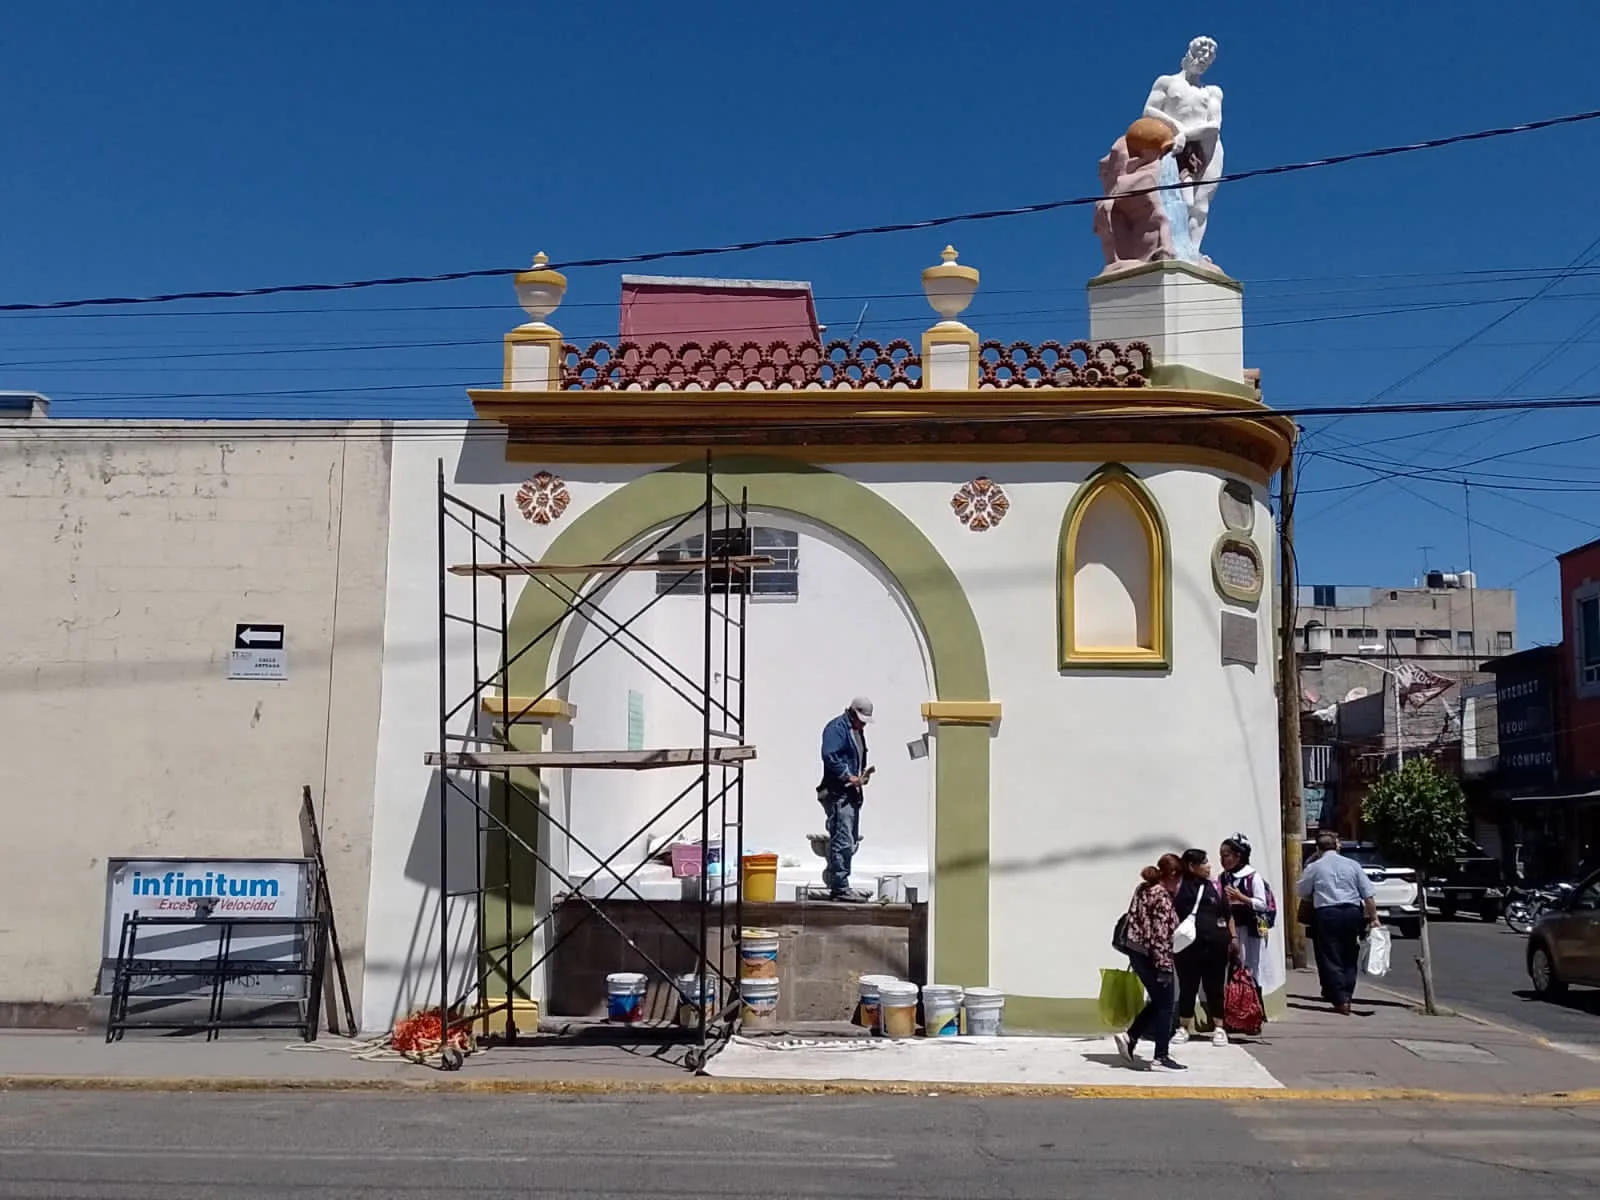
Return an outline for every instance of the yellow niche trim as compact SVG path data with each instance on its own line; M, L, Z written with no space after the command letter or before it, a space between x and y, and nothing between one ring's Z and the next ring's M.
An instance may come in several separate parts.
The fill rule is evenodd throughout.
M1002 707L998 701L931 701L922 703L921 714L929 723L959 725L992 725L1001 719Z
M512 696L508 699L496 695L482 697L481 705L483 712L500 717L510 717L514 722L570 721L577 716L577 707L558 697L548 697L537 699Z
M1077 490L1064 517L1059 549L1057 614L1060 668L1123 668L1137 670L1164 670L1170 668L1172 631L1170 603L1171 548L1168 532L1156 500L1136 474L1112 462L1090 476ZM1078 646L1076 639L1075 587L1079 533L1085 515L1106 491L1116 491L1126 499L1143 528L1148 555L1148 606L1151 646Z

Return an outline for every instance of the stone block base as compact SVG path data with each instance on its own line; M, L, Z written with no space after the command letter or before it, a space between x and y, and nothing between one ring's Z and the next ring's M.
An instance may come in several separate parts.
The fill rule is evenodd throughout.
M927 981L927 905L853 905L798 901L743 905L743 926L775 930L779 936L780 1022L819 1022L849 1020L854 1011L861 975L891 974L921 984ZM695 970L699 920L697 905L661 901L648 906L638 901L610 899L596 902L608 918L640 948L636 952L584 902L564 900L555 914L555 938L562 940L550 963L548 1016L596 1018L605 1016L607 973L634 971L650 976L644 1018L669 1021L677 1008L677 995L647 964L645 955L674 975ZM739 969L732 952L732 929L723 930L714 909L708 915L707 942L721 949L725 974L736 978ZM684 941L650 909L656 909L690 940Z

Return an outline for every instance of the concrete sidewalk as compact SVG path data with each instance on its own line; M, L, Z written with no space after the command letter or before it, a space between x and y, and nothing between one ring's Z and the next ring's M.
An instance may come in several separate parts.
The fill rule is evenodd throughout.
M1591 1092L1600 1088L1600 1063L1559 1050L1535 1033L1460 1015L1424 1016L1408 996L1362 981L1351 1017L1337 1015L1319 997L1315 971L1290 971L1287 1012L1264 1029L1261 1037L1243 1042L1255 1058L1289 1090L1365 1091L1412 1090L1443 1093L1506 1096Z
M685 1045L643 1033L628 1045L603 1034L574 1039L550 1037L470 1055L460 1071L448 1072L336 1038L305 1046L283 1037L231 1034L209 1044L197 1038L132 1034L110 1046L98 1034L0 1031L0 1088L43 1088L223 1091L273 1089L417 1090L578 1093L612 1092L865 1093L944 1091L996 1095L1322 1100L1395 1099L1470 1100L1527 1098L1549 1103L1600 1103L1600 1063L1560 1051L1533 1034L1461 1016L1423 1017L1402 996L1363 985L1352 1017L1337 1016L1317 999L1314 974L1291 972L1287 1013L1268 1025L1260 1038L1238 1041L1276 1086L1251 1087L1243 1080L1208 1079L1202 1070L1180 1084L1154 1087L1138 1072L1102 1074L1093 1081L1037 1085L952 1079L868 1080L713 1078L693 1075L684 1065ZM1193 1058L1214 1048L1192 1047Z

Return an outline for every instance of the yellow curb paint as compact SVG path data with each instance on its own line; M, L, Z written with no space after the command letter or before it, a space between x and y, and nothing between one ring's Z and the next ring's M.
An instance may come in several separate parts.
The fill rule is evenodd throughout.
M1117 1085L1033 1085L918 1082L749 1080L693 1078L666 1080L534 1080L437 1077L422 1079L330 1079L114 1077L20 1075L0 1077L0 1091L125 1091L223 1093L306 1091L392 1094L435 1093L510 1095L884 1095L1059 1099L1325 1103L1406 1102L1470 1105L1567 1107L1600 1103L1600 1089L1528 1094L1458 1093L1419 1089L1378 1089L1344 1090L1121 1086Z

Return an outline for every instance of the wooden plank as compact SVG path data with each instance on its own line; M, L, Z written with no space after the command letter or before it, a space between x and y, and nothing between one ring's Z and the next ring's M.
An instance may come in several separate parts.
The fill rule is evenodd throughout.
M532 751L426 752L425 764L452 770L499 770L512 768L653 769L705 764L724 766L736 766L756 757L756 748L748 745L712 747L708 758L703 748L680 748L631 751Z
M684 558L670 560L650 559L634 562L567 564L516 562L453 565L448 568L450 573L460 576L494 576L528 574L587 574L628 571L682 571L712 567L737 568L771 566L775 561L772 557L761 555Z

